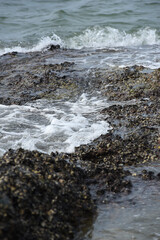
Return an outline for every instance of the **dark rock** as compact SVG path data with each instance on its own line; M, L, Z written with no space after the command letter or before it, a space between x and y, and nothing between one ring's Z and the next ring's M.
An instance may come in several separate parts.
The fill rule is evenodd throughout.
M57 239L55 240L72 239L75 235L76 230L84 220L92 218L95 208L89 192L88 188L84 182L84 175L83 171L72 164L72 165L61 159L61 157L57 155L53 156L42 154L36 151L31 152L20 149L16 151L10 150L0 159L0 239Z
M103 198L107 199L113 193L115 198L121 194L129 194L132 188L131 175L148 181L153 180L159 180L160 176L151 171L143 170L140 176L130 174L130 167L143 166L147 163L159 161L160 142L159 129L160 122L159 115L160 103L159 94L160 70L147 71L143 66L136 66L115 70L92 69L91 73L86 76L83 71L76 70L76 64L66 61L54 64L45 62L51 59L57 59L60 55L63 60L77 55L77 51L61 49L57 46L51 45L49 51L23 54L6 54L0 58L1 73L0 78L0 104L23 104L40 98L67 99L77 98L84 90L92 92L96 89L101 92L102 96L108 99L110 106L100 111L113 129L107 134L99 137L89 144L78 147L74 154L56 154L46 155L35 151L31 152L20 149L16 151L10 150L0 159L0 238L5 239L63 239L73 239L81 224L88 215L90 223L94 213L95 207L93 201L98 204Z
M53 51L56 49L60 49L60 45L53 45L53 44L49 46L48 50Z

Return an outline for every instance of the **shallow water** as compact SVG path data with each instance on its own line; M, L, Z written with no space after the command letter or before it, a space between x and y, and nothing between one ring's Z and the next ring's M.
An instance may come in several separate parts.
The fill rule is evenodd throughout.
M103 108L108 106L108 104L105 100L101 99L96 96L89 96L86 94L82 94L77 101L73 102L65 101L67 102L57 101L39 100L34 103L29 103L24 106L19 106L15 105L9 106L0 105L0 155L1 155L10 148L16 149L20 147L25 149L36 150L47 153L56 152L73 152L75 147L79 146L82 144L86 144L103 134L107 133L110 128L108 123L104 121L100 113Z
M66 61L75 62L76 64L76 70L80 69L81 70L86 69L84 70L88 70L88 72L92 72L93 67L94 68L104 69L117 68L121 68L126 66L141 65L147 68L152 69L156 69L160 67L160 48L154 45L152 46L127 47L113 47L98 49L82 49L78 51L80 52L72 52L72 54L67 54L67 57L61 58L61 55L59 58L54 56L54 57L47 60L46 63L51 64L49 63L53 64L60 63Z
M98 208L97 218L93 226L93 229L89 231L86 235L84 239L87 240L122 240L120 239L129 240L160 240L160 181L153 180L147 181L142 180L138 177L131 177L133 185L132 193L128 195L124 196L124 195L112 200L108 205L107 197L103 202ZM156 175L160 170L160 163L153 163L150 165L145 167L146 170L155 172ZM137 174L141 172L144 168L138 167L140 168L132 168L132 172Z

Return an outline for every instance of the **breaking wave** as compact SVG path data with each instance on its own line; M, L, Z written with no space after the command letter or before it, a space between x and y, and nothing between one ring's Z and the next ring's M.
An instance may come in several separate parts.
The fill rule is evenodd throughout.
M16 46L11 48L6 48L0 49L0 55L2 55L6 53L15 51L18 52L31 52L40 51L46 49L48 45L54 44L58 44L63 48L74 49L89 48L93 48L118 47L143 46L144 45L159 45L160 43L160 37L157 32L156 29L151 29L147 27L143 29L141 29L133 33L129 33L110 27L105 27L103 28L99 27L96 27L88 29L85 30L79 34L76 34L75 36L64 39L62 39L54 33L51 38L49 36L41 38L39 42L33 46L29 48L22 47L21 45Z
M160 44L160 37L155 29L146 28L144 29L138 30L137 32L133 33L126 33L125 31L121 31L117 29L109 27L102 28L98 27L94 27L93 29L87 29L82 33L68 40L68 47L73 48L81 48L85 47L90 48L94 48L115 47L127 47L132 46L151 45Z
M15 46L11 48L6 48L0 49L0 55L1 55L11 52L22 52L20 53L33 52L40 51L46 49L49 45L54 44L52 45L57 45L57 44L61 46L62 48L64 45L64 44L60 37L55 34L54 33L52 37L49 37L49 36L41 38L38 43L31 47L23 47L19 44L18 46Z

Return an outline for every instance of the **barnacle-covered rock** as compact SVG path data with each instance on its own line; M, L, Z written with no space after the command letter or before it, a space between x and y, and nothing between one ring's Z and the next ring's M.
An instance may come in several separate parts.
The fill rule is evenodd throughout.
M54 154L48 155L35 151L27 151L22 149L8 151L0 160L0 239L31 239L68 240L74 237L82 222L86 221L91 222L95 208L94 204L110 195L129 194L132 188L132 177L141 178L141 181L159 181L160 173L145 170L145 165L152 162L158 162L160 155L160 134L159 130L160 122L160 70L147 69L142 66L135 66L118 69L93 69L89 72L78 67L77 63L62 61L68 57L73 59L80 54L77 50L61 49L57 46L50 45L48 51L32 53L12 53L4 55L0 59L1 70L0 81L0 104L23 104L41 98L68 100L75 99L84 92L95 93L96 88L109 103L101 112L104 119L109 122L112 128L109 133L101 136L89 144L78 147L73 154ZM131 167L141 166L142 170L139 175L136 171L131 172ZM59 62L54 61L59 58Z
M85 218L91 219L94 212L94 205L90 195L88 187L84 183L84 172L73 164L72 165L61 159L61 157L54 154L51 156L40 153L36 151L31 152L21 149L15 151L9 150L0 160L0 239L56 239L54 240L73 239L76 230L84 219Z

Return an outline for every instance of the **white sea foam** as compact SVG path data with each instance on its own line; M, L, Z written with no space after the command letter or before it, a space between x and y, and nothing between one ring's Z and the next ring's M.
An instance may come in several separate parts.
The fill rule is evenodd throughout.
M94 27L93 29L87 29L82 33L69 39L67 43L68 47L78 49L76 48L81 48L85 47L90 48L94 48L115 47L122 47L134 46L149 45L160 44L160 38L157 33L155 29L146 28L136 31L138 32L132 33L126 33L125 31L121 31L117 29L109 27L102 28L98 27Z
M23 47L19 44L18 46L15 46L11 48L6 48L0 49L0 55L7 54L5 53L12 52L23 52L21 53L33 52L40 51L45 49L50 45L52 44L55 45L59 44L62 48L64 45L64 44L61 38L55 34L53 34L52 37L47 36L40 39L37 44L36 44L31 47Z
M110 129L108 123L102 119L102 117L99 113L102 108L108 106L108 103L95 97L90 97L84 94L75 102L49 102L45 100L40 100L34 103L23 106L19 106L15 105L9 106L0 105L0 156L8 149L11 148L16 149L20 147L32 150L36 149L43 152L49 153L53 151L64 152L73 152L75 147L90 142L101 135L106 133Z
M0 49L0 55L2 55L6 53L15 51L18 52L31 52L44 50L48 45L53 44L58 44L62 47L63 47L71 49L92 48L97 49L95 48L116 47L129 47L134 46L153 45L157 44L158 46L160 43L160 37L155 29L151 29L147 27L143 29L141 29L134 33L129 33L110 27L96 27L92 28L89 28L84 31L76 36L64 39L62 39L54 33L51 37L47 36L40 39L38 43L33 46L29 48L22 47L20 44L11 48L8 48Z
M20 52L24 52L45 51L49 45L54 44L58 44L62 47L70 49L79 49L86 48L91 54L79 56L79 60L76 55L74 60L77 65L78 66L90 68L99 67L120 67L138 65L142 65L151 69L160 68L160 37L155 29L145 28L141 29L134 33L128 33L114 28L108 27L100 28L102 27L95 27L91 29L87 29L83 32L73 37L63 40L55 34L51 37L46 37L42 38L39 42L30 48L26 48L19 46L11 48L0 49L0 55L10 52L15 51ZM63 59L52 58L51 62L58 63L63 61ZM71 60L68 56L64 58L67 61L73 61L73 57ZM97 50L95 53L95 49Z

